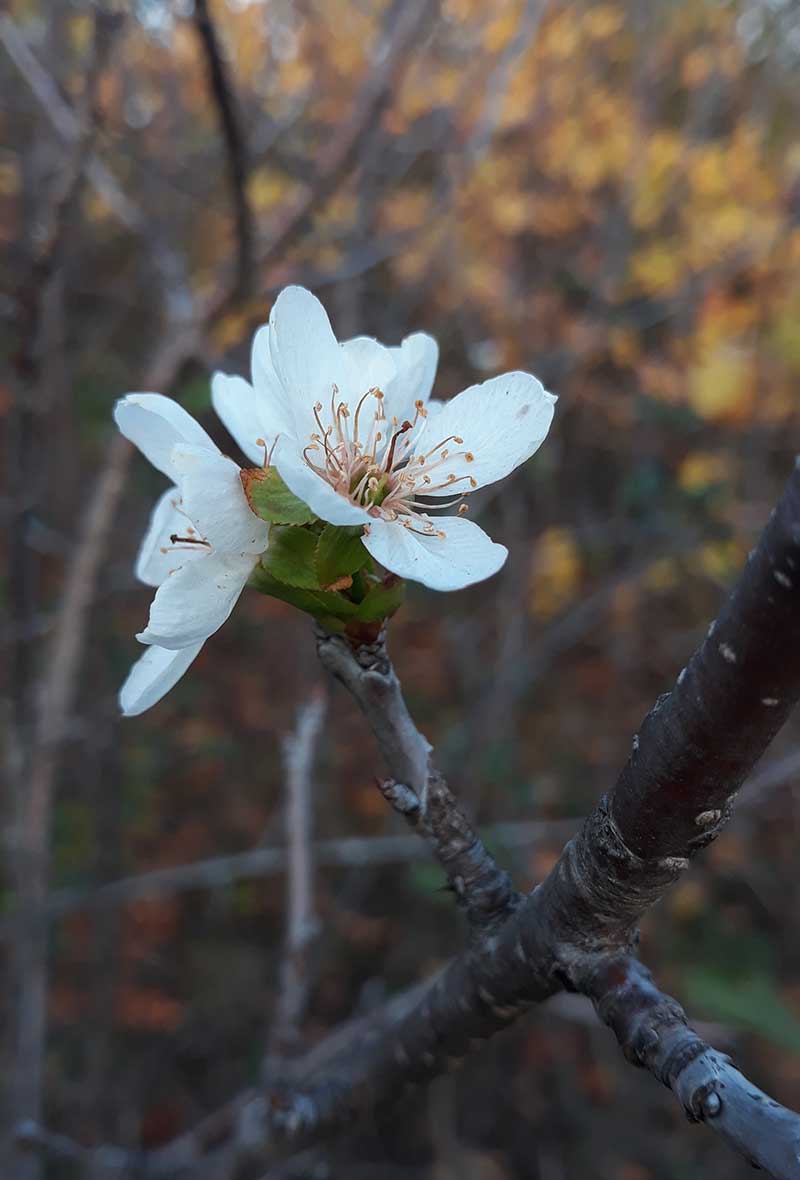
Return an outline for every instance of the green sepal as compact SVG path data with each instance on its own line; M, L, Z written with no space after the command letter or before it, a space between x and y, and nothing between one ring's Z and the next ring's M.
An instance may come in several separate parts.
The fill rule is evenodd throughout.
M370 559L361 539L361 528L338 527L327 523L319 538L315 556L315 565L320 587L328 587L353 574L364 567Z
M261 560L261 564L277 581L291 587L314 590L321 589L314 562L317 544L317 538L314 533L302 527L290 526L274 526L270 529L269 546Z
M393 575L389 575L380 582L372 586L358 606L355 618L363 622L371 622L390 617L401 606L405 592L405 582Z
M257 469L244 469L241 473L242 482L249 505L254 513L268 523L284 525L300 525L312 522L316 519L315 514L307 505L290 491L274 466Z
M336 592L309 589L288 585L274 577L263 565L258 564L249 583L260 592L286 602L318 619L330 630L341 631L346 621L354 617L357 606Z

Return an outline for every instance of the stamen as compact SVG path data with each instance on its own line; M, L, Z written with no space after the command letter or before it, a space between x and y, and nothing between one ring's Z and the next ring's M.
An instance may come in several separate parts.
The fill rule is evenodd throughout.
M370 455L368 456L368 460L371 464L375 464L377 461L377 447L383 438L382 432L378 431L375 436L375 437Z
M354 443L358 443L359 437L359 415L362 407L367 398L375 395L376 399L379 392L377 389L371 388L361 397L356 408L354 419L353 439Z
M211 546L207 540L189 535L185 536L181 536L173 532L169 538L171 545L181 544L198 545L211 549ZM166 552L166 550L161 551Z
M438 501L431 503L414 500L407 500L403 502L410 507L418 507L422 509L429 509L433 508L440 509L448 508L460 503L469 493L465 492L451 500L442 502Z
M424 456L425 460L429 459L434 453L444 447L448 442L453 441L458 445L463 444L463 438L453 435L444 439L434 447Z
M466 475L457 478L454 473L450 473L443 482L426 487L424 494L429 495L436 491L449 487L465 480L469 481L470 486L474 491L478 486L478 481L473 477ZM422 481L426 483L424 475ZM430 479L426 482L430 483Z
M419 535L426 537L430 537L444 534L438 534L436 529L431 525L422 530L414 528L410 521L403 520L401 523L407 530Z

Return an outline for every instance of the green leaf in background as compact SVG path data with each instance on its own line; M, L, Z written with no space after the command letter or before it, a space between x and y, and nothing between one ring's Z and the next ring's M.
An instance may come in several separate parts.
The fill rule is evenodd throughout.
M401 605L405 592L405 584L403 580L390 575L381 582L375 585L368 591L358 607L356 616L359 621L370 622L390 617Z
M254 469L244 469L241 473L242 482L248 502L255 514L269 523L285 525L299 525L309 523L317 518L310 508L287 488L275 467Z
M261 592L286 602L315 617L331 631L341 631L346 620L352 618L357 610L356 605L336 592L317 590L291 586L277 579L262 564L257 566L251 578L251 585Z
M800 1021L784 1001L773 977L766 972L758 971L739 976L724 974L711 968L698 966L687 969L685 977L686 994L689 1008L703 1011L710 1017L743 1027L766 1038L781 1047L800 1054Z
M351 529L327 524L319 538L315 557L316 569L320 586L329 587L359 570L369 561L369 555L361 540L361 528Z
M290 526L274 526L270 531L269 547L262 557L261 564L276 580L289 586L314 590L321 589L316 572L314 559L317 545L317 538L314 533L303 528Z

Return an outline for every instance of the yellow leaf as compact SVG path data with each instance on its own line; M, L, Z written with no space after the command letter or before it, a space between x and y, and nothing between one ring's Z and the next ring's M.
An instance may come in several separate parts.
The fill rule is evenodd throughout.
M565 608L574 597L581 580L581 565L580 554L573 536L568 530L554 527L544 531L537 541L533 556L531 575L531 610L538 618L547 619Z
M703 491L717 484L726 482L730 475L730 464L728 456L712 452L696 451L686 456L678 471L678 484L683 490L691 493Z
M661 558L651 564L644 573L642 577L642 585L648 590L656 592L671 590L679 583L679 573L673 558Z
M738 344L724 341L705 353L689 371L688 380L688 400L693 409L703 418L713 420L741 420L749 416L752 407L753 389L752 354L750 350Z
M684 268L676 246L672 243L664 240L658 240L645 247L634 256L631 266L631 275L634 283L647 294L661 294L674 290L683 275Z

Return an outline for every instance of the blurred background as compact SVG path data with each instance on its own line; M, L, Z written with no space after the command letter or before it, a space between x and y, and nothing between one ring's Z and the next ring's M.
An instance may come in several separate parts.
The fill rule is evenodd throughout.
M462 944L458 916L439 875L374 790L381 760L360 716L317 667L309 619L280 602L248 593L177 689L145 717L120 721L115 695L134 657L151 595L133 579L133 558L162 478L112 435L112 402L132 388L171 393L236 455L210 411L209 372L217 365L249 376L249 341L283 284L301 281L323 298L339 337L370 333L393 345L418 328L436 335L442 352L436 397L514 367L532 371L561 396L552 433L534 461L474 504L475 515L512 556L491 582L447 597L413 587L389 637L412 710L457 792L500 858L527 887L545 874L579 818L615 780L640 719L685 663L746 557L792 465L800 419L800 8L791 0L610 0L602 3L379 0L135 0L117 7L62 0L9 0L0 16L0 229L3 245L1 427L5 444L0 634L4 775L3 990L5 1125L30 1116L82 1143L155 1148L259 1079L280 986L286 907L284 862L285 742L311 701L320 724L313 744L314 938L293 1051L432 971ZM563 996L517 1024L450 1075L288 1175L377 1180L676 1180L752 1174L710 1135L685 1123L669 1093L633 1070L581 1000ZM642 957L757 1083L791 1106L800 1106L800 896L795 833L800 816L800 726L790 722L743 791L734 823L644 924ZM81 1174L70 1162L32 1158L3 1174L61 1179Z

